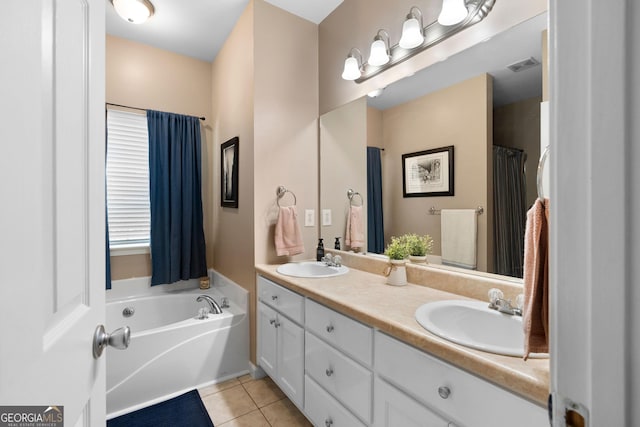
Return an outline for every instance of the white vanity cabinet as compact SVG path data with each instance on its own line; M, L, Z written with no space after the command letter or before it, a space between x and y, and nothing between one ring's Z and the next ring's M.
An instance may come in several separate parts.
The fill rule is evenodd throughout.
M259 297L257 322L258 334L258 363L265 371L287 395L293 403L302 409L304 394L304 329L301 324L303 320L304 298L300 295L286 289L258 275L258 293Z
M549 424L546 410L497 386L435 358L424 352L401 342L376 330L375 341L375 369L379 377L376 382L374 393L381 401L376 403L376 407L385 403L383 397L390 387L404 395L404 403L414 407L417 400L425 411L434 414L441 414L444 424L410 424L406 425L433 425L479 427L510 427L516 425L520 427L536 427L545 426ZM376 412L376 426L390 425L377 417L385 415L383 410ZM393 403L399 407L402 403Z

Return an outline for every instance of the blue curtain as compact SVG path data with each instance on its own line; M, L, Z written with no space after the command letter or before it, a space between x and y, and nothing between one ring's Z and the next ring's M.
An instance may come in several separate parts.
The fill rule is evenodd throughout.
M108 210L106 188L106 172L105 175L105 255L106 289L111 289L111 277L110 254L109 231ZM105 167L106 165L106 156L108 145L107 131L107 127L105 126ZM105 115L105 123L106 125L106 113Z
M152 267L151 285L167 284L207 275L201 192L201 146L200 125L198 117L186 116L149 110L147 114L149 137L150 208L151 218L151 227L150 240Z
M384 253L384 234L383 219L382 196L382 178L381 155L381 149L374 147L367 147L367 233L368 251L375 253Z
M523 277L524 238L526 221L526 181L524 171L524 165L527 155L521 150L493 145L493 178L494 222L494 273L508 276Z

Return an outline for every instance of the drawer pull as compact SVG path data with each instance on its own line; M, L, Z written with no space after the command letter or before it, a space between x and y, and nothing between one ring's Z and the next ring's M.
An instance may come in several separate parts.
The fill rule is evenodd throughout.
M326 327L326 331L329 333L330 333L334 330L334 326L333 325L329 325Z
M271 298L274 302L275 301L278 299L278 296L276 295L272 295Z
M325 372L327 377L328 377L332 376L334 372L332 368L327 368Z
M325 426L328 427L332 426L333 424L333 422L331 418L329 418L325 420Z
M451 390L448 388L450 387L442 386L438 388L438 393L442 399L447 399L451 393Z

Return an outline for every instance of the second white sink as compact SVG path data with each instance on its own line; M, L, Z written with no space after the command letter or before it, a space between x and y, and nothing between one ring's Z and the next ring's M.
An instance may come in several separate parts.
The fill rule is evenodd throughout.
M337 276L345 274L350 270L346 266L334 267L330 267L321 262L309 261L304 262L293 262L281 265L277 267L276 271L281 274L295 277L308 278L323 278Z
M524 335L521 317L508 315L488 308L488 303L480 301L448 300L424 304L416 310L415 317L419 324L429 331L445 339L468 347L502 355L523 357L524 351ZM547 355L533 354L530 357L547 357Z

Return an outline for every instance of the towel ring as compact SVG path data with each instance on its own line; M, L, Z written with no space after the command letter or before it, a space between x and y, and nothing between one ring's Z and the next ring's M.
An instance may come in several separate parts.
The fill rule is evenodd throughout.
M363 206L364 203L362 195L358 192L356 192L352 189L349 189L347 192L347 196L350 202L350 205L353 206ZM361 204L359 205L354 205L353 199L355 196L359 196Z
M297 199L294 193L283 186L279 186L276 191L277 197L277 204L279 207L283 207L280 205L280 199L283 198L286 193L290 193L293 196L294 200L292 207L293 205L294 207L297 203Z
M544 199L543 182L543 175L545 164L549 154L550 148L548 144L543 153L539 161L537 171L537 188L538 198Z

